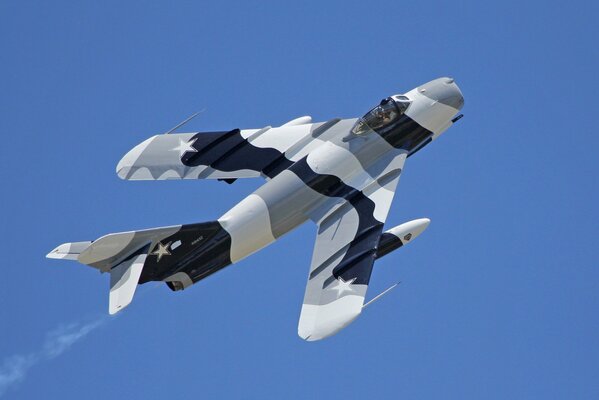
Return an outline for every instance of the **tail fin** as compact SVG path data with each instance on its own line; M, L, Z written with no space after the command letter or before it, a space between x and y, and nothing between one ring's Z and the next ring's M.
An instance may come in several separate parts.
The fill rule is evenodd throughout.
M230 264L230 236L217 221L203 223L156 228L152 229L109 234L91 242L66 243L59 246L47 255L48 258L76 260L104 272L110 272L109 313L114 314L123 309L131 302L138 284L150 281L166 281L170 288L174 290L182 289Z
M113 315L131 303L141 275L147 255L153 243L158 242L178 231L182 226L174 226L137 231L109 234L93 242L89 241L69 243L65 243L57 247L45 256L48 258L74 260L98 269L102 272L110 272L109 314Z

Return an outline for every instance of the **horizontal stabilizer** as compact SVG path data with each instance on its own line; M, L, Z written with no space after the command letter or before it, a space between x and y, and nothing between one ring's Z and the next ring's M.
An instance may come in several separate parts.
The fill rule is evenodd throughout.
M115 233L104 236L95 241L84 250L77 258L79 262L99 269L103 272L108 272L144 247L157 242L177 232L181 226L168 227L149 229L145 230Z
M165 281L172 290L180 290L191 285L197 280L209 275L231 263L229 252L230 241L229 236L218 221L164 227L142 230L108 234L92 242L63 243L46 256L51 258L77 260L81 263L110 274L109 313L113 315L131 303L138 285L150 281ZM199 254L203 254L210 262L204 270L197 271L193 278L181 270L192 265Z
M90 241L85 241L81 242L65 243L60 245L46 255L47 258L58 259L77 260L81 252L82 252L90 246L92 242Z

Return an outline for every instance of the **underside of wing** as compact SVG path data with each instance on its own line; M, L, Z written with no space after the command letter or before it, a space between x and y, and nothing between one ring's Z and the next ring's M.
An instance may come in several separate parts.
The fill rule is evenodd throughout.
M406 157L405 152L394 158L387 169L378 177L361 190L353 190L341 199L331 199L330 212L316 219L318 231L298 327L298 335L308 341L319 340L333 335L351 323L361 313L373 266L380 237Z
M305 123L308 117L302 117L280 127L242 130L236 129L230 131L170 134L156 135L137 145L120 160L117 167L117 173L122 179L131 180L204 179L232 180L239 178L262 177L271 178L289 166L309 149L321 134L341 120L337 119L323 123Z

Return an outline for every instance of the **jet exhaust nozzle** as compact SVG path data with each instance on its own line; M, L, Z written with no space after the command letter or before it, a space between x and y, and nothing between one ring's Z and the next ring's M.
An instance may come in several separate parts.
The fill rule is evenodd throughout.
M410 221L389 229L381 235L377 249L376 258L380 258L401 247L411 242L427 228L430 223L430 219L425 218Z

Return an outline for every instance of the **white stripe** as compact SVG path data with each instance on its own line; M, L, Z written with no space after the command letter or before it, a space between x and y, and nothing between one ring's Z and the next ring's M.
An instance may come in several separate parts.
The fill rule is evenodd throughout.
M333 335L348 325L360 315L364 301L364 297L355 295L347 295L330 303L323 305L303 304L298 327L298 335L303 339L309 341L320 340Z
M378 221L383 222L386 220L394 195L394 190L388 190L387 188L379 186L376 182L367 187L363 192L366 196L374 202L375 206L374 213L373 211L374 216ZM397 183L398 179L394 179L395 183Z
M231 261L234 263L259 250L275 240L272 232L269 213L267 205L261 197L255 194L251 194L226 213L218 220L231 237Z
M443 130L447 129L447 124L456 113L457 110L442 103L436 101L420 93L417 88L405 94L410 98L413 99L412 103L405 114L426 129L433 132L437 137Z

